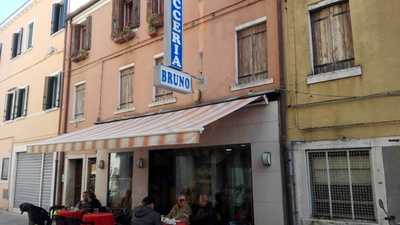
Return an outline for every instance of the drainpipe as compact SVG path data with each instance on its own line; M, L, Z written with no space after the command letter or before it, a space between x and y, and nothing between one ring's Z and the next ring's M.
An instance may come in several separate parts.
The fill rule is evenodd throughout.
M279 55L280 82L279 109L280 132L281 164L281 169L283 193L284 224L289 225L294 225L294 215L292 190L292 182L290 170L291 166L290 167L291 162L289 154L289 149L287 133L287 98L285 90L286 83L285 78L285 55L283 27L283 12L285 1L276 0L277 8L278 39Z
M69 89L71 73L71 63L69 55L69 49L67 49L67 43L71 43L72 37L69 33L69 28L71 19L67 19L65 27L64 47L63 66L63 77L61 86L60 95L62 98L60 101L60 112L59 119L58 134L62 134L66 133L67 129L68 114L69 108L69 93L70 89ZM64 172L64 152L58 152L57 155L56 167L55 190L54 197L55 201L55 205L62 205L62 193L63 189L62 184L62 179Z

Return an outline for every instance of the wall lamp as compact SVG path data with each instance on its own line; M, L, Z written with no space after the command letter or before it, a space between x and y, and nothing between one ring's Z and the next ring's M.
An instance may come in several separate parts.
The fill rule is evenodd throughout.
M143 158L139 158L136 163L137 167L140 168L144 168L144 159Z
M271 154L272 156L271 152L263 152L261 158L262 164L266 167L270 167L272 163L272 158Z
M98 164L98 168L100 169L104 169L105 168L105 164L104 160L100 160Z

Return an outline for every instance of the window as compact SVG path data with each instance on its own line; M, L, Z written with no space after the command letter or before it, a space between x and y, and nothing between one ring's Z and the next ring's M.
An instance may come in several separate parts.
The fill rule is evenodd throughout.
M74 120L80 120L84 118L85 99L85 83L83 83L75 85L75 96L74 113Z
M373 192L371 177L370 155L368 150L340 150L334 151L308 152L309 159L311 187L312 207L312 213L314 218L333 219L346 219L371 221L375 220L375 216Z
M268 72L267 67L267 40L266 21L248 27L237 30L237 49L238 76L237 80L238 84L246 84L255 82L267 79Z
M28 95L29 87L25 87L23 88L13 89L6 94L5 100L4 117L4 121L7 121L22 117L27 115L27 113Z
M17 32L13 34L12 39L12 45L11 54L12 52L11 58L13 58L21 54L22 50L23 34L23 28L19 28L21 29Z
M164 7L164 0L147 0L147 19L149 23L151 23L152 26L160 27L163 25Z
M118 35L122 33L139 27L140 25L140 0L113 0L112 26L112 33L113 37Z
M173 98L173 91L169 90L165 88L159 87L155 87L154 96L154 102L162 102ZM163 63L164 58L162 57L158 57L156 58L155 59L155 66L162 65Z
M72 52L71 50L72 57L83 57L83 52L88 51L91 49L91 43L92 23L92 17L90 16L81 24L79 24L73 25L72 30L73 34L72 45Z
M334 71L349 68L354 66L354 54L352 32L350 12L348 1L341 1L341 2L318 9L314 10L310 12L311 29L313 53L314 74L317 74Z
M8 180L9 166L9 158L3 158L2 161L1 179L2 180Z
M29 49L33 47L33 34L34 26L34 22L30 22L32 23L29 23L27 28L28 32L27 40L27 44L26 48Z
M122 198L124 197L127 192L131 190L132 186L133 168L133 152L126 152L122 153L111 153L109 156L109 170L107 200L107 206L113 208L119 208L121 203Z
M0 60L2 57L3 43L0 43Z
M58 75L50 76L45 78L45 84L43 102L43 110L48 110L54 108L59 107L60 103L60 97L61 77L61 73L56 74Z
M118 109L120 110L127 109L131 109L133 106L133 81L134 67L128 67L130 68L125 68L120 70L120 80L119 85L120 83L119 92L119 105Z
M52 5L52 11L51 30L51 34L53 34L62 29L65 27L65 21L68 7L67 6L67 0L63 0L65 1L62 3L56 3Z
M167 214L176 201L175 196L181 193L185 193L190 204L196 203L198 194L206 194L217 212L218 224L254 224L253 217L253 195L250 145L237 145L233 146L220 146L212 147L174 150L150 151L149 168L149 195L154 196L157 203L156 210L162 214Z

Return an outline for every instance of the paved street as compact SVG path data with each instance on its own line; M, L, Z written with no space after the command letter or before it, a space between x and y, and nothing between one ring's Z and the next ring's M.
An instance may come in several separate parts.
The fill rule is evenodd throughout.
M21 216L21 215L16 214L4 211L0 211L0 225L28 225L28 221L26 215Z

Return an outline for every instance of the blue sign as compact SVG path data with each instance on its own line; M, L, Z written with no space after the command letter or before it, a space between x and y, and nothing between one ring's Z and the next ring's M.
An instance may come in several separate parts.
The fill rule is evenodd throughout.
M167 66L159 65L160 66L156 66L154 78L154 85L160 87L171 89L178 92L186 94L191 93L192 93L192 78L190 75L180 71Z
M165 32L164 40L165 48L165 59L166 65L170 66L178 70L182 71L183 65L183 29L184 31L183 22L183 0L165 0L164 10Z

